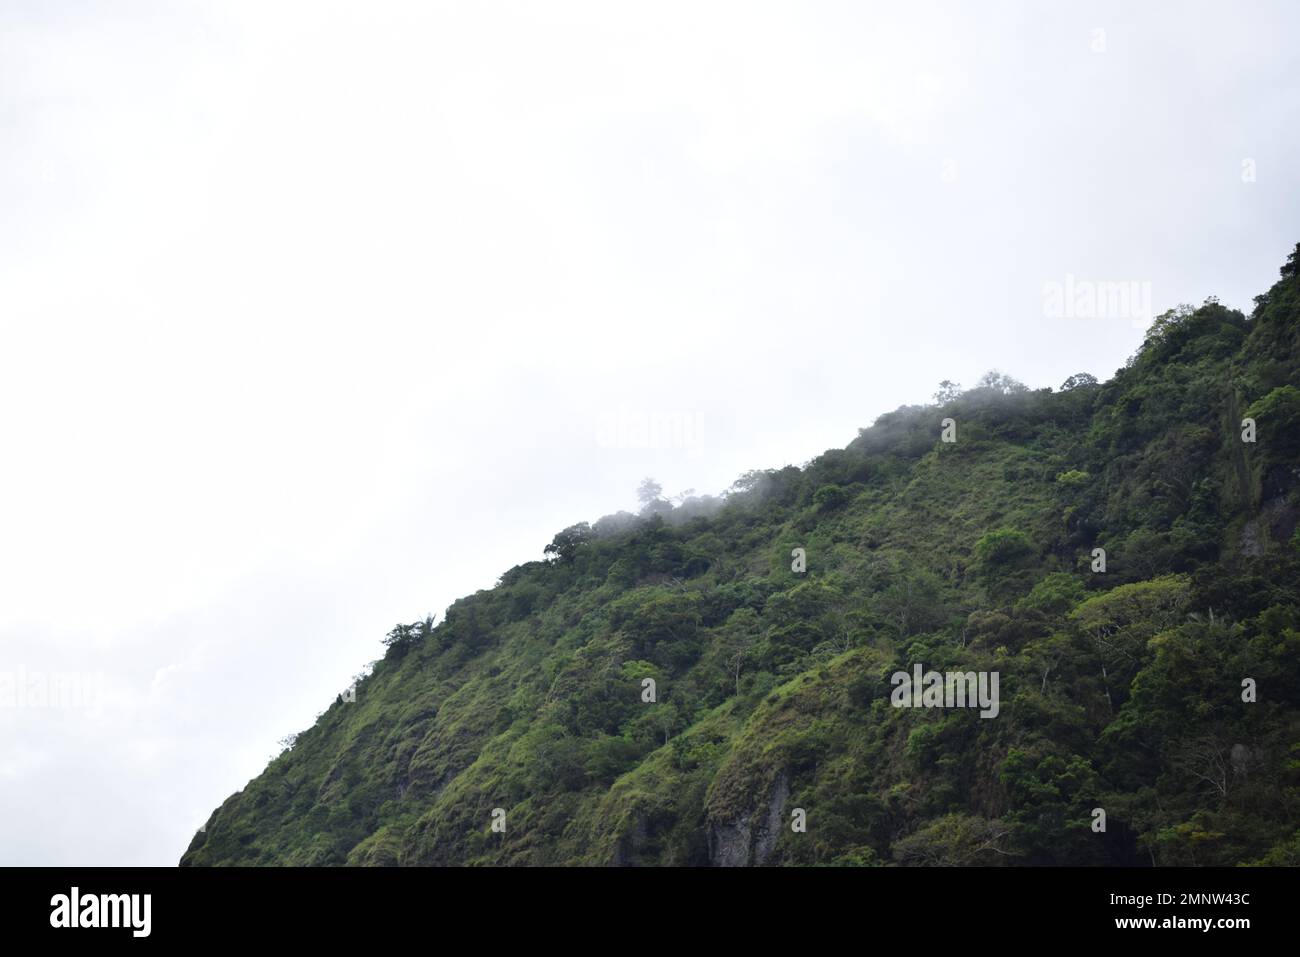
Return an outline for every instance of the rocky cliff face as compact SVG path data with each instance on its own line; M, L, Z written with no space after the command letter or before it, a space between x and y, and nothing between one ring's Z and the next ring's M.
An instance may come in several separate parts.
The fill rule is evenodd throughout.
M762 866L770 857L785 821L784 810L790 795L790 782L788 772L782 771L778 776L770 794L750 811L731 821L709 821L709 842L710 862L716 866L729 867Z

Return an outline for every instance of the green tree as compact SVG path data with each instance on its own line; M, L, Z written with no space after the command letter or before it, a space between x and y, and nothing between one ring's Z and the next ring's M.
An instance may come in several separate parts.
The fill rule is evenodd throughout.
M984 535L976 542L974 572L992 600L999 603L1005 603L1015 595L1027 589L1031 570L1036 563L1037 551L1029 537L1019 530L1008 528L1001 528Z
M590 525L584 521L571 526L556 534L551 543L544 548L544 554L551 556L557 561L572 562L581 547L593 539L593 535Z
M850 499L850 493L841 486L833 485L823 485L814 493L813 502L820 509L826 511L834 511L844 506Z

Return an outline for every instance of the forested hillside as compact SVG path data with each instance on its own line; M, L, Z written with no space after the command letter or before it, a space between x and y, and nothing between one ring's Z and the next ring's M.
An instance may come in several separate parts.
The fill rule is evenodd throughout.
M640 864L1048 864L1141 865L1300 864L1300 245L1249 317L1214 301L1161 315L1130 362L1105 384L1081 373L1056 389L1031 390L997 373L967 391L945 382L933 405L900 408L804 467L747 473L727 495L668 503L648 484L644 510L565 528L538 561L507 570L496 587L455 602L442 619L395 627L373 672L210 817L181 864ZM891 675L918 665L944 672L998 673L1001 704L994 718L970 708L895 708Z

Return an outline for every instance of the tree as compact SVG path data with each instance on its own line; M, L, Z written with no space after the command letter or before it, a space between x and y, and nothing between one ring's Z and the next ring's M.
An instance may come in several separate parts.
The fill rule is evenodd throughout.
M764 608L763 617L774 627L769 638L776 644L807 651L827 640L840 642L846 637L845 596L841 583L833 578L804 581L785 591L771 594Z
M1089 825L1093 801L1088 799L1098 791L1097 775L1085 756L1069 753L1042 753L1039 747L1026 743L1010 748L1000 770L999 779L1005 787L1009 806L1003 820L1012 827L1016 846L1028 851L1028 864L1076 864L1098 861L1097 843Z
M739 694L739 682L744 664L752 655L759 641L761 625L757 614L752 608L740 608L731 615L721 632L721 649L734 681L736 694Z
M435 615L429 614L423 620L408 624L397 624L385 637L382 642L393 656L399 658L424 639L432 635L434 627Z
M648 477L642 480L638 488L637 493L638 500L643 507L645 507L662 500L662 486L652 478Z
M814 493L813 502L818 508L824 511L832 511L842 507L850 500L851 496L849 492L840 486L827 484L822 486Z
M995 370L990 370L977 382L977 388L991 390L1005 395L1018 394L1028 392L1028 387L1012 377Z
M940 579L936 574L921 566L898 565L893 568L886 586L872 599L872 608L897 628L898 637L902 639L938 624L944 612Z
M1067 378L1060 388L1060 391L1066 392L1081 388L1090 388L1098 385L1098 380L1090 374L1086 373L1076 373Z
M730 490L732 494L747 494L761 492L771 481L771 470L749 470L734 481Z
M1285 385L1274 389L1246 409L1244 416L1257 420L1262 434L1260 445L1272 461L1286 461L1300 454L1300 390L1292 385Z
M551 556L557 561L569 562L574 559L579 548L591 540L593 536L590 525L584 521L571 526L556 534L551 543L544 548L544 554Z
M939 383L939 390L932 396L938 405L946 405L960 397L962 390L960 384L945 379Z
M673 701L661 701L651 706L649 714L651 725L663 735L663 745L667 745L673 735L684 723L684 717L679 708Z
M1036 610L1051 615L1063 615L1069 612L1085 598L1086 591L1082 582L1074 576L1065 572L1055 572L1048 575L1037 583L1028 594L1017 603L1017 607Z
M1280 274L1284 279L1300 275L1300 243L1297 243L1295 248L1288 257L1287 262L1280 268Z
M1002 845L1009 843L1012 829L1000 820L977 817L963 813L950 813L929 823L893 844L894 859L903 865L944 866L968 866L998 863L998 857L1012 857L1012 853L1003 849Z
M1055 480L1058 486L1067 490L1075 490L1087 486L1090 480L1090 476L1088 472L1075 469L1071 469L1057 474Z
M1036 556L1036 550L1028 537L1017 529L1003 528L985 534L976 542L974 572L994 601L1005 601L1028 585L1028 574Z
M1184 618L1189 600L1190 580L1185 575L1170 575L1148 581L1121 585L1088 599L1074 609L1071 616L1093 643L1100 667L1102 688L1110 710L1115 711L1116 703L1112 697L1112 685L1123 691L1149 654L1148 642L1159 633L1174 626Z

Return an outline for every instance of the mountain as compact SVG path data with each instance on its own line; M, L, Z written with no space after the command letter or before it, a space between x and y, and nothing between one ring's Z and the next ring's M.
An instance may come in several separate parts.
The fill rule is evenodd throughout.
M1249 317L1213 300L1160 315L1137 354L1105 384L1081 373L1056 390L1031 390L997 373L967 391L945 382L935 404L900 408L803 467L747 473L727 495L668 504L648 482L644 510L565 528L546 549L548 560L510 568L495 587L455 602L443 618L394 627L372 672L213 814L182 857L182 865L464 864L719 865L1049 864L1142 865L1300 864L1300 244Z

